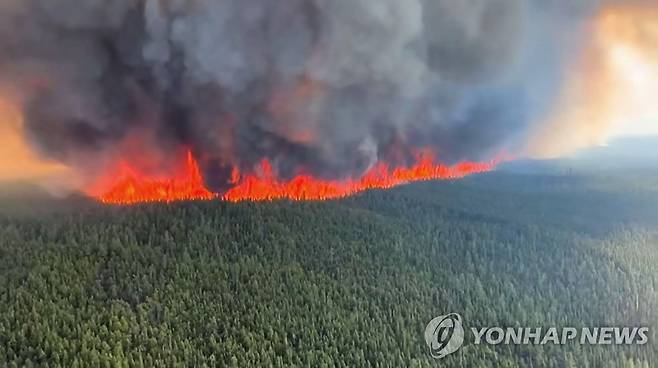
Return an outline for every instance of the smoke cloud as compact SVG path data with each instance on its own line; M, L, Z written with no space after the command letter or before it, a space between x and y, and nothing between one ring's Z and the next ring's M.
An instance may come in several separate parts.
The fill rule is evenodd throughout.
M399 165L409 161L417 148L432 147L445 163L488 158L504 149L520 148L558 96L568 59L587 37L585 22L603 3L597 2L498 0L247 0L3 0L0 9L0 87L12 91L22 109L25 135L40 154L93 175L118 158L166 164L183 150L190 149L201 164L210 188L220 191L227 189L233 166L249 172L261 159L268 157L281 177L290 177L302 170L327 179L360 175L380 159Z
M583 46L581 51L568 67L565 84L552 112L538 127L529 141L528 150L531 155L542 157L554 157L577 149L605 143L610 135L654 135L658 133L658 108L654 100L658 94L658 17L658 1L640 1L634 2L613 3L599 11L591 23L592 35Z

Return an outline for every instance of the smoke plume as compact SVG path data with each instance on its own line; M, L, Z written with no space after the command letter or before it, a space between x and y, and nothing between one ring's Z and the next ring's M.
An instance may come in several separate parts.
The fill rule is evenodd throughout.
M201 165L208 186L217 191L227 190L233 166L247 172L266 157L281 177L290 177L302 170L322 178L357 177L379 160L404 165L418 148L431 147L444 163L487 158L503 149L513 150L522 146L558 95L568 60L587 38L586 21L601 6L601 2L495 0L115 0L3 0L0 7L0 87L10 91L22 109L25 136L40 154L94 176L119 158L158 169L189 148Z
M577 149L605 143L610 135L658 135L658 107L655 100L658 93L658 1L639 1L635 2L615 2L599 10L591 23L592 35L583 46L577 57L571 61L566 73L567 77L552 113L544 118L529 141L528 150L533 156L552 157Z

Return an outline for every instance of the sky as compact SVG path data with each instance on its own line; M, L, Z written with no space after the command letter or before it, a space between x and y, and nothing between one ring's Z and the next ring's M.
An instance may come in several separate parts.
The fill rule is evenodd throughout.
M615 138L633 136L637 137L658 136L658 7L652 5L643 7L614 5L603 8L592 20L590 27L592 35L580 54L575 56L567 72L566 81L556 102L536 133L529 141L527 151L528 156L545 158L558 157L582 148L602 145ZM44 159L24 137L20 110L8 95L0 92L0 181L55 177L73 177L72 172L63 165Z
M622 76L621 91L616 97L622 107L611 130L610 135L614 137L621 136L635 136L658 135L658 10L654 9L649 11L640 11L624 20L616 23L623 23L612 27L610 38L615 39L617 43L609 53L613 67L618 75Z
M21 115L19 110L5 99L0 98L0 181L9 180L35 179L63 174L66 170L62 165L42 159L26 142L23 136L22 131Z
M561 97L548 118L529 145L530 155L539 158L558 157L578 149L603 145L610 140L620 137L658 135L658 6L651 2L645 6L610 6L601 10L590 26L592 35L580 55L575 58L572 66L568 68L566 82L562 88Z

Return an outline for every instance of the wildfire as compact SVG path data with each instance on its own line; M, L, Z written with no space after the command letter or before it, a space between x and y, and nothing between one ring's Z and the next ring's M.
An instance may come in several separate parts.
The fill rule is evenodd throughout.
M111 185L109 190L104 190L106 180L99 184L91 191L93 196L97 197L101 202L109 204L135 204L145 202L168 202L190 200L211 200L217 196L206 188L198 164L194 159L191 152L188 152L184 166L174 177L162 179L149 177L124 162L119 165L115 183ZM94 193L101 193L100 196Z
M428 152L423 152L418 155L415 165L403 168L392 168L385 163L377 164L359 179L329 181L316 178L309 175L299 175L290 180L279 180L268 160L262 160L257 174L243 174L234 168L232 179L234 186L223 195L214 194L206 188L198 165L191 153L188 152L184 167L175 177L164 179L152 179L124 163L120 167L120 174L113 176L118 179L99 195L93 195L103 203L127 205L148 202L168 202L188 200L206 200L219 199L232 202L247 201L268 201L282 199L301 201L312 201L342 198L371 189L385 189L411 182L441 179L457 179L468 175L490 171L497 165L498 159L483 163L465 162L450 166L436 163L432 154Z

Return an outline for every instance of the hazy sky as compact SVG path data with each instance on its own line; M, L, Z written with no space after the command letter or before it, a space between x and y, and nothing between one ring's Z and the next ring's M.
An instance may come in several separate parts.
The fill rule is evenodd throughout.
M653 117L647 117L647 118L621 124L612 131L611 136L612 137L643 136L658 136L658 116Z
M574 55L574 60L567 73L566 83L562 88L561 97L546 118L546 123L537 125L544 127L529 144L531 154L544 157L559 156L578 148L600 145L613 138L623 136L641 136L658 135L658 6L656 1L648 1L646 6L613 6L602 9L591 21L592 36L580 55ZM0 180L10 180L59 175L69 176L71 172L61 165L45 161L31 149L23 137L20 112L10 100L0 94Z
M538 157L557 157L577 149L605 144L609 139L622 136L645 136L658 134L658 7L657 2L647 2L646 5L616 5L603 8L591 22L591 36L567 72L567 83L563 87L560 99L535 137L529 143L529 154Z
M0 99L0 180L16 180L42 177L56 174L60 174L66 169L60 165L46 162L38 157L26 143L21 130L20 112L5 100Z

